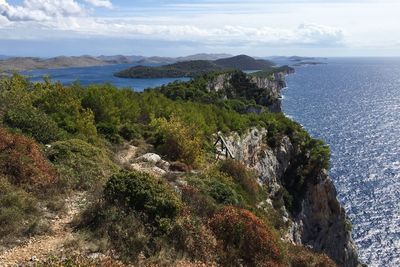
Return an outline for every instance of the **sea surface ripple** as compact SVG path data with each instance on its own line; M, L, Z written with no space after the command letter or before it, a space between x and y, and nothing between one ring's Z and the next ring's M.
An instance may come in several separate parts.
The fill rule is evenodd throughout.
M284 92L283 108L285 113L303 125L314 137L322 139L330 145L332 153L330 173L338 190L339 198L344 205L353 224L353 236L358 246L361 260L370 266L400 266L400 59L330 59L327 65L306 66L297 68L295 74L287 77L288 87Z

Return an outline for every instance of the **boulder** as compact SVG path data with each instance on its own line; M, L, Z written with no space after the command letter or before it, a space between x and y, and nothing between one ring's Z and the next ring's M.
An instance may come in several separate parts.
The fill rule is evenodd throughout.
M137 162L145 162L149 163L156 164L161 161L161 156L157 155L159 154L152 153L148 153L139 157L134 161Z

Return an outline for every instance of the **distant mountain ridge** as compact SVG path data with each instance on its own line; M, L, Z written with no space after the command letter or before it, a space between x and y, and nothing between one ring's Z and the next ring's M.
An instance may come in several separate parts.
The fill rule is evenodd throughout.
M139 66L135 66L122 71L115 74L115 76L125 78L164 78L193 77L208 73L217 71L234 70L266 70L270 69L274 66L273 62L267 60L255 59L246 55L240 55L233 57L215 60L198 60L184 61L157 67Z
M70 57L62 56L58 57L50 58L47 59L34 57L17 57L9 58L4 60L0 60L0 69L3 71L19 71L39 69L61 68L76 67L86 67L108 65L108 63L93 57L89 56Z
M0 56L0 70L9 72L16 71L20 71L40 69L68 68L73 67L88 67L109 65L122 64L138 64L147 65L152 64L159 65L172 64L178 62L196 60L214 60L232 56L227 54L206 54L197 54L184 57L179 57L175 58L171 57L150 57L131 55L133 56L117 55L106 56L102 55L97 57L88 55L78 56L61 56L50 58L28 57L16 57Z

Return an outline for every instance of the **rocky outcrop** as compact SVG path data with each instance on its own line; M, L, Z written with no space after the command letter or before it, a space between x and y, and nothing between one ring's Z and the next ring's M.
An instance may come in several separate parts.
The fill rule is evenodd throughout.
M236 97L244 97L250 99L254 99L258 105L266 106L271 112L281 112L281 90L286 87L286 84L284 78L288 73L282 72L273 73L265 76L245 75L244 73L233 72L231 73L226 73L220 74L210 79L209 79L207 87L208 92L222 92L225 94L225 98ZM259 113L262 112L258 109L253 108L247 112L251 112ZM247 92L241 92L242 88L246 88Z
M359 265L356 248L352 239L348 220L344 211L337 198L337 193L334 185L327 172L323 170L307 188L301 203L301 210L295 214L283 213L288 215L291 222L291 226L288 233L290 241L295 243L309 246L318 251L324 252L337 262L339 266L351 267ZM267 134L265 129L260 130L255 128L250 130L247 134L240 136L234 133L225 139L236 159L241 161L258 173L260 183L267 184L269 191L269 198L276 198L283 187L283 180L286 171L294 161L297 156L290 139L286 136L283 137L277 146L273 149L266 145L264 141Z

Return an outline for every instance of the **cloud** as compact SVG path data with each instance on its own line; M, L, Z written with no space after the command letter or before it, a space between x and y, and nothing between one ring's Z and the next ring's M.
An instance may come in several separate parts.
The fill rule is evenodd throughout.
M313 45L325 44L336 45L341 44L344 38L343 32L341 29L315 24L301 24L296 28L292 29L265 27L248 27L228 25L217 28L203 28L195 26L167 25L137 25L121 24L115 29L115 25L109 24L107 29L111 32L117 32L119 28L125 35L129 35L137 37L158 38L165 40L198 41L205 43L236 43L251 42L255 44L282 45L292 45L296 44Z
M188 18L166 18L164 22L154 20L140 20L121 17L97 17L91 12L96 10L86 10L84 5L74 0L25 0L21 5L12 5L4 0L0 0L0 39L52 39L61 37L66 39L77 38L115 38L172 41L191 42L207 45L248 46L267 45L271 46L312 45L337 46L344 43L344 33L342 29L318 24L283 25L278 27L246 24L237 25L234 21L219 20L218 23L201 24ZM98 7L113 8L110 0L82 0L91 5Z
M42 21L51 20L56 18L74 16L81 16L85 15L85 11L76 1L72 0L25 0L22 5L11 5L5 0L0 0L0 15L4 16L10 21Z
M97 7L112 8L113 6L111 2L112 1L106 0L83 0L86 2L92 5Z

